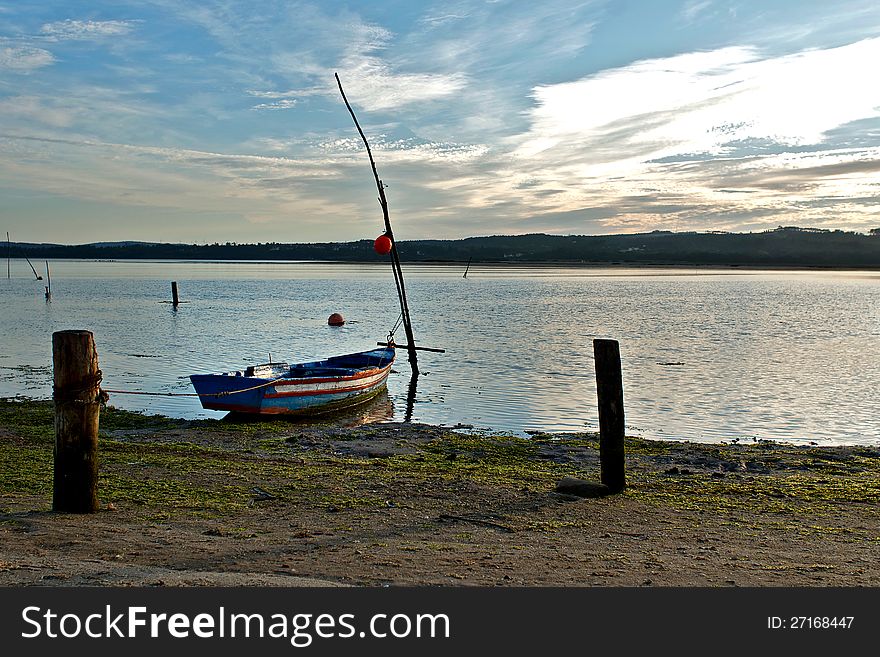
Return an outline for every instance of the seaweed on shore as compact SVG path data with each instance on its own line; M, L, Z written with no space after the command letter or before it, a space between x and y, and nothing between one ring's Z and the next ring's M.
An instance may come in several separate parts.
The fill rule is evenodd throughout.
M210 518L243 512L254 502L253 488L271 491L272 503L305 503L327 509L376 508L386 504L388 492L401 482L428 489L433 485L469 485L489 491L529 491L533 494L549 494L564 475L599 480L596 434L538 435L526 439L501 435L473 435L424 425L382 424L343 429L326 424L305 425L271 421L231 422L220 420L189 421L106 408L101 415L99 494L106 503L133 505L154 516L186 515ZM622 498L671 509L744 517L768 516L824 531L834 523L826 523L842 505L862 505L869 516L880 519L880 449L868 447L807 448L776 444L712 445L627 438L628 484ZM28 504L46 507L51 504L53 427L54 415L52 401L0 400L0 491L5 505Z

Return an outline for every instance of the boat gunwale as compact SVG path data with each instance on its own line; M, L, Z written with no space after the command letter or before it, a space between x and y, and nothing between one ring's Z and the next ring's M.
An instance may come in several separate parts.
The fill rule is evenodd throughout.
M374 368L371 375L380 376L379 380L358 386L352 386L340 388L330 388L314 390L295 390L270 392L267 390L263 396L267 399L275 399L289 397L318 396L328 394L355 392L361 390L365 390L383 384L387 379L391 364L383 368ZM330 382L341 381L341 379L330 379L323 382ZM298 382L292 385L302 385L306 382ZM347 379L347 381L353 381L357 379Z
M389 363L385 366L381 367L371 367L370 369L358 370L355 374L330 377L303 378L277 379L276 380L268 379L265 381L274 381L274 386L304 385L311 383L322 383L338 381L352 381L376 374L380 373L385 370L390 369L393 363Z

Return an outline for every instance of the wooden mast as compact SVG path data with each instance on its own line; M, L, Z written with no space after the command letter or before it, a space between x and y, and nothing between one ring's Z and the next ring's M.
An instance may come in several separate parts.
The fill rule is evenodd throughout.
M387 200L385 194L385 186L379 177L374 159L366 137L344 92L338 73L334 75L345 104L365 145L378 191L380 205L382 209L385 228L385 234L391 241L391 261L400 302L402 322L407 339L408 359L414 375L419 374L417 359L417 350L414 339L399 256L390 222Z

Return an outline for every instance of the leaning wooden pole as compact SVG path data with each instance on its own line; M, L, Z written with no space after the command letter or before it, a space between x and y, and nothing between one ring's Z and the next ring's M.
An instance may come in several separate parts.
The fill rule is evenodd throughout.
M53 333L55 424L53 511L91 513L98 511L97 483L98 467L97 454L99 419L102 393L100 389L101 376L93 335L90 331L67 330Z
M31 268L35 276L36 281L37 280L42 280L42 276L40 276L33 265L27 257L28 256L24 256L27 262Z
M382 209L385 228L385 234L391 241L391 260L401 308L402 322L407 340L408 359L414 374L418 375L417 351L411 323L400 260L391 226L384 184L379 177L376 165L367 139L345 94L337 72L335 77L344 102L366 147L373 174L377 185L380 205Z

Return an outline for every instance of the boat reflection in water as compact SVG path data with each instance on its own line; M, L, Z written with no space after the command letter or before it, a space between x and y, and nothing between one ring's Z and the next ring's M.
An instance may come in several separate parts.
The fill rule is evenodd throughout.
M399 422L400 415L395 415L394 403L386 387L374 398L366 402L335 413L326 415L321 418L324 422L331 422L343 427L354 427L372 423L392 422L397 418ZM403 421L409 423L412 419L417 393L418 374L412 374L408 386Z
M285 422L293 425L330 424L337 426L350 428L372 423L394 421L394 405L386 387L382 388L377 394L363 402L338 410L317 415L273 415L269 416L249 413L231 412L222 417L220 421L238 424L270 421L275 422Z
M391 422L394 418L394 405L386 387L376 397L366 402L324 418L325 421L349 428L377 422Z

